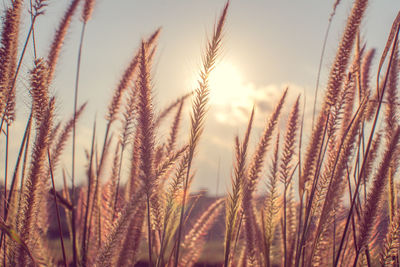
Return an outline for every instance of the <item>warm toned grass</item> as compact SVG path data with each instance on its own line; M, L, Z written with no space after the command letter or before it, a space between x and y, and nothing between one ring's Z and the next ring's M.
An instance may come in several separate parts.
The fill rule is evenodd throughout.
M9 164L9 143L20 142L8 133L15 118L17 78L28 81L31 109L12 174L5 172L0 213L0 266L131 266L140 261L145 261L151 266L192 266L199 262L207 262L227 266L379 266L399 266L400 235L400 221L398 197L398 181L400 125L398 119L399 60L398 41L400 14L395 20L377 70L373 68L375 50L368 50L360 38L360 27L368 4L368 0L355 0L349 16L330 71L322 100L311 129L305 129L303 96L296 96L292 103L290 87L284 90L272 113L268 114L264 129L254 150L249 146L257 109L249 110L249 121L243 137L235 137L231 185L226 197L212 198L191 194L191 185L195 175L194 165L208 110L210 92L209 77L217 63L227 21L229 0L224 7L204 51L197 86L194 91L179 98L159 113L153 103L152 70L160 28L141 41L115 89L106 113L104 138L100 143L95 121L86 163L76 162L76 126L87 104L79 104L79 80L85 32L95 5L95 0L75 0L71 1L55 33L46 58L36 57L35 20L46 11L47 0L24 1L16 0L6 4L0 43L0 125L6 145L4 166ZM59 55L75 13L81 11L82 27L75 81L73 114L63 123L57 121L54 112L59 104L50 91ZM21 7L29 2L32 18L23 48L19 49ZM72 141L72 166L62 169L63 177L55 177L70 137ZM188 97L192 98L189 117L190 127L182 135L180 127ZM75 187L75 168L86 169L87 184ZM25 62L24 57L28 42L33 44L34 62ZM19 77L20 64L32 65L27 77ZM160 124L171 125L166 138L161 138ZM61 191L54 190L54 179L65 180ZM285 127L279 127L283 114L289 115ZM257 189L267 184L266 193L259 195ZM335 1L329 24L332 20L339 1ZM302 137L305 130L310 130L309 139ZM377 77L376 85L372 78L375 73ZM70 177L73 185L67 186Z

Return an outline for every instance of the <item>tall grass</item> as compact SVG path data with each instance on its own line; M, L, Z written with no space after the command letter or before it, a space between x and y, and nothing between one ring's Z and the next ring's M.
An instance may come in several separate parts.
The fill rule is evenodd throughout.
M309 139L303 138L305 110L301 108L304 97L299 95L294 102L290 102L291 89L286 88L266 122L255 150L251 149L251 135L258 109L252 108L244 137L235 137L231 185L226 196L218 197L201 212L196 205L199 197L192 196L190 186L196 177L194 167L200 139L205 127L211 89L209 78L218 62L230 2L224 6L204 51L196 90L177 99L158 113L153 101L152 68L161 29L157 29L140 43L116 87L107 110L104 140L98 146L99 135L95 121L85 166L87 183L76 187L75 178L77 140L80 136L76 129L86 104L78 105L80 66L85 57L82 49L88 21L95 10L95 0L71 1L55 33L46 58L36 56L35 20L46 11L47 0L29 1L31 9L31 23L22 49L18 48L21 23L21 11L24 1L16 0L7 4L3 18L0 48L0 125L5 143L4 181L2 190L0 256L1 266L133 266L141 260L152 266L194 266L207 246L210 229L218 222L224 223L224 240L220 239L222 251L220 266L399 266L400 240L398 190L399 145L398 96L400 13L395 19L378 67L374 72L373 57L378 51L366 48L360 39L360 29L368 4L368 0L355 0L350 13L331 68L325 93L313 123ZM72 117L63 124L53 115L59 104L50 91L60 52L72 21L82 5L82 27L77 64ZM10 134L15 118L17 79L28 79L31 107L12 176L7 172L9 161L8 144L18 141ZM72 166L62 169L63 177L58 177L57 172L70 136L72 136ZM192 100L189 117L188 139L181 138L181 123L189 96ZM53 224L58 229L56 241L62 249L56 254L48 230ZM27 62L23 57L31 41L33 45L34 62ZM21 64L33 64L27 78L18 74ZM161 138L160 125L170 122L168 138ZM64 178L64 186L60 192L55 187L55 181ZM329 18L327 33L339 2L335 1L333 12ZM266 193L258 194L258 188L267 183ZM71 188L65 181L71 172ZM288 114L285 128L279 125ZM375 85L371 80L375 72L377 80Z

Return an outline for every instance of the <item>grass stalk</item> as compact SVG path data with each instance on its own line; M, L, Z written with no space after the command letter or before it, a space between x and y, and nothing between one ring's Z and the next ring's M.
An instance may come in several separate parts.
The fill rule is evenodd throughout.
M384 94L386 87L387 81L395 50L396 45L398 40L398 36L400 28L400 24L396 25L396 33L394 39L394 43L387 70L381 91L381 94L378 94L379 98L378 106L376 110L375 115L374 121L370 133L369 138L361 167L360 173L360 177L358 180L350 207L349 214L347 218L341 241L339 247L334 265L336 267L338 263L345 239L347 230L348 230L350 219L352 215L357 197L358 196L360 184L365 171L365 165L370 149L376 128L379 116ZM377 89L379 92L379 77L378 79ZM355 263L357 262L355 259Z

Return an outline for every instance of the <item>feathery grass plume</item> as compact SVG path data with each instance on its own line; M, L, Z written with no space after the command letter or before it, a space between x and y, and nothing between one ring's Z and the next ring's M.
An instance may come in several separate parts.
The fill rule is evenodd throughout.
M95 164L96 166L96 171L94 177L95 177L94 184L94 193L93 200L90 217L89 218L89 227L93 227L93 231L92 240L100 246L102 238L105 238L101 235L102 231L102 204L101 206L102 200L102 186L101 177L103 177L105 171L105 164L101 165L99 163L97 155L96 156ZM107 141L104 147L104 156L103 160L106 161L108 156L110 155L109 151L111 146L112 139L114 138L112 134ZM87 248L90 248L89 243ZM90 240L88 238L88 243Z
M123 251L119 251L121 241L126 234L131 221L134 219L133 216L140 207L139 203L143 202L145 198L144 192L140 191L138 193L132 196L132 197L123 210L120 216L114 224L113 228L110 233L106 238L108 239L103 246L98 250L95 266L115 266L115 262L117 259L118 253L123 253Z
M123 162L123 158L126 146L132 141L132 136L134 132L134 125L137 106L136 107L137 89L133 87L129 92L129 97L126 103L125 110L123 114L123 118L121 120L122 128L119 141L121 145L121 150L118 174L117 184L117 188L116 199L119 194L119 189L120 179ZM129 199L129 191L131 179L129 179L125 188L125 194L124 199L127 200ZM133 143L136 141L133 139Z
M108 109L108 112L106 118L108 120L108 124L110 124L114 121L119 110L122 96L125 91L129 86L133 78L140 63L140 59L142 52L141 48L135 55L132 59L124 73L115 91ZM146 53L148 54L148 48L151 48L157 39L160 33L161 29L157 29L146 41L147 42L142 42L142 47L146 45ZM146 57L149 58L147 54Z
M85 0L84 7L82 13L82 19L85 24L91 19L91 17L93 10L95 2L95 0Z
M121 119L121 123L122 125L121 129L120 142L123 148L126 146L129 141L131 141L132 136L134 128L134 122L137 108L136 104L137 98L137 92L138 92L137 88L133 87L129 92L129 96L125 106L125 110Z
M264 131L252 158L249 168L246 175L246 179L244 183L242 206L244 210L244 217L246 225L245 227L246 233L246 242L248 251L247 253L249 258L251 262L255 260L256 252L256 248L254 247L255 231L253 223L255 223L255 218L253 218L252 205L253 207L253 194L257 186L259 179L260 173L264 164L263 165L264 158L272 136L272 134L277 124L278 119L286 97L288 89L285 90L273 113L270 117L268 122L265 127Z
M81 105L81 106L77 111L75 115L66 123L63 129L58 137L57 141L53 144L51 152L51 161L53 169L53 173L56 168L59 161L59 157L60 157L64 149L66 143L71 133L74 122L74 116L77 121L81 115L86 107L86 103L85 103Z
M100 205L101 214L99 214L98 220L100 220L101 228L97 230L100 235L96 237L99 244L104 244L107 240L106 238L110 233L112 229L115 219L118 215L119 211L113 210L114 206L115 192L115 178L111 178L105 183L101 187L101 193L99 205ZM119 152L117 147L116 150L114 153L114 161L115 159L115 154L117 158L119 154L115 152ZM112 174L117 170L113 166Z
M308 181L309 181L315 172L317 168L318 153L319 153L323 138L325 130L324 129L325 121L330 118L326 115L330 112L326 108L325 110L321 110L318 118L314 128L312 132L309 144L306 150L305 156L300 178L299 176L298 190L300 198L303 198L305 190L306 190Z
M397 93L398 87L399 65L399 48L397 43L394 51L392 64L389 73L386 98L387 103L386 108L386 135L389 140L394 130L396 129L398 124L397 119L398 119L397 106L399 103Z
M191 167L192 162L195 152L198 143L203 130L203 125L207 107L209 91L209 84L208 80L211 72L214 67L222 41L223 29L229 5L229 0L228 0L220 16L218 23L214 30L212 39L208 42L206 52L203 59L202 68L200 72L200 78L198 81L198 87L195 91L194 99L192 104L191 125L188 153L188 163L186 176L184 180L184 185L183 200L181 208L180 220L178 230L177 246L174 265L176 267L178 266L180 248L184 214L186 198L188 192Z
M377 108L375 114L374 122L371 128L370 135L366 149L364 158L362 166L364 163L370 148L375 131L380 112L380 110L383 100L383 95L384 95L388 79L389 73L390 68L392 64L395 48L396 44L398 40L398 36L400 27L400 12L399 12L392 26L391 32L390 34L380 61L377 77L377 93L379 101L377 103ZM357 182L354 195L352 198L349 214L346 219L346 223L335 262L335 266L338 263L344 243L344 242L353 213L355 205L359 190L361 180L359 179ZM390 48L392 47L390 58L388 63L388 67L383 81L380 84L379 78L383 63L385 62L387 54ZM359 254L357 252L354 265L355 263L356 265ZM363 165L361 168L361 177L363 174Z
M117 193L119 185L118 182L118 173L120 169L120 147L121 147L119 143L117 143L114 154L112 169L110 178L108 180L105 187L107 192L107 198L106 205L109 210L111 217L112 218L107 218L109 219L111 225L115 217L117 212L117 206L118 198Z
M347 132L349 124L352 119L353 107L351 103L351 111L349 110L346 116L350 116L346 121L343 117L343 113L350 103L346 103L350 91L355 90L354 77L350 72L345 82L344 90L342 90L340 95L337 100L337 102L332 108L329 114L327 129L327 143L325 149L324 154L328 154L327 160L325 162L321 162L321 166L323 163L323 171L321 176L317 176L318 181L315 182L315 188L311 189L312 200L311 207L311 219L314 214L320 214L321 205L326 195L328 185L331 179L331 173L335 165L336 159L337 158L338 140L343 139ZM339 126L341 127L340 132L337 134ZM339 135L339 138L335 137Z
M318 94L321 72L324 56L330 30L332 23L332 21L336 13L336 10L341 1L342 0L336 0L334 3L331 14L330 15L328 20L328 24L325 32L325 36L323 42L318 69L316 84L314 99L313 108L312 124L312 128L314 127L314 123L316 106Z
M162 144L155 147L154 164L156 166L160 164L163 159L165 155L165 144Z
M52 128L49 138L50 143L48 144L51 146L53 146L54 142L57 137L59 133L60 127L61 129L61 123L63 122L59 121L58 121L56 125Z
M363 250L368 243L371 234L371 230L373 226L375 221L378 208L380 204L387 180L387 177L390 165L393 160L396 159L396 149L398 148L398 144L400 135L400 127L397 127L387 145L385 153L381 162L378 170L374 178L373 183L369 191L367 201L363 210L363 213L360 225L358 240L358 247L357 256Z
M5 20L5 28L10 27L10 31L7 37L9 40L4 40L3 44L7 42L9 43L9 47L3 46L4 50L0 49L0 58L9 57L9 64L5 64L9 67L7 76L9 77L7 86L5 94L6 98L5 97L6 104L4 117L8 124L11 124L15 118L15 107L16 103L15 98L15 92L14 79L17 68L18 39L19 32L20 18L21 17L23 1L17 0L13 1L12 8L9 9L10 14L7 14ZM9 55L5 55L2 53L9 53ZM3 29L6 31L8 29Z
M168 187L165 198L165 203L163 223L163 227L161 237L160 252L157 261L157 266L164 266L164 258L167 247L169 246L172 238L175 234L178 225L176 223L176 227L173 225L175 221L174 219L178 220L178 210L179 206L182 202L182 192L184 176L187 168L188 160L188 154L184 153L183 157L180 161L176 169L175 174L173 178Z
M272 134L277 124L280 114L282 108L287 95L288 89L285 89L284 93L277 104L273 113L270 117L268 122L266 125L263 133L256 150L253 155L252 159L247 175L246 184L246 188L244 192L244 196L250 195L250 199L256 188L263 165L264 158L272 136Z
M204 236L211 227L220 213L222 209L224 201L222 198L216 201L205 211L202 214L185 237L183 241L182 248L183 248L182 255L183 255L179 263L179 266L193 266L197 261L200 256L203 246L205 242Z
M265 263L267 267L271 267L271 251L272 243L275 231L276 221L275 215L279 212L278 199L279 193L278 193L279 165L279 132L277 135L275 148L273 157L269 172L268 179L268 187L267 196L265 200L263 213L262 215L264 236L265 254Z
M125 187L125 201L128 202L131 196L132 195L138 190L139 184L139 159L140 155L139 151L140 143L140 133L138 128L136 128L136 132L134 138L133 137L133 142L130 161L130 168L129 175L127 183Z
M346 26L333 64L330 72L325 101L326 105L335 105L337 97L344 77L354 42L358 32L360 23L367 6L368 0L358 0L354 2L354 4L351 13L348 18Z
M347 20L347 23L333 64L331 68L326 91L325 99L315 126L305 157L302 174L299 180L299 190L300 196L302 196L306 187L306 184L313 175L315 171L316 165L317 155L321 145L325 122L326 120L326 114L332 105L333 106L336 102L344 77L355 39L363 16L367 6L368 0L356 0L353 5L352 11Z
M33 19L38 16L41 15L43 15L45 12L44 8L48 6L48 4L46 2L49 0L34 0L34 2L32 4L32 9L34 10L30 11L33 13Z
M330 175L329 183L321 212L319 214L319 220L317 224L317 228L315 231L315 236L312 250L311 251L311 255L308 261L310 263L312 262L315 250L322 234L327 228L331 213L335 205L340 202L340 200L343 196L345 184L345 181L343 180L347 164L352 154L355 141L361 122L362 122L367 101L364 99L349 125L341 143L339 143L336 150L337 152L334 163L329 170L327 168L327 174Z
M299 192L300 198L303 198L308 182L314 175L317 168L318 161L320 157L318 156L319 152L322 148L322 143L325 136L325 122L329 116L329 111L331 108L337 101L349 60L354 42L358 32L360 23L366 9L368 1L366 0L356 0L353 5L352 10L347 20L347 22L336 56L329 75L325 98L319 115L311 136L310 142L306 152L305 159L302 168L303 169L302 174L299 178ZM295 264L298 265L300 260L301 252L303 248L305 240L302 237L298 243ZM306 229L308 222L304 221L304 229ZM310 201L313 197L313 194L310 194ZM303 237L305 231L303 229ZM310 211L310 206L307 210ZM307 215L305 219L306 221L308 216Z
M224 256L224 266L228 267L231 256L231 244L234 239L235 233L236 225L238 221L238 214L242 198L243 186L247 166L247 152L248 144L253 122L254 116L254 107L253 107L248 124L243 143L240 145L238 137L236 137L235 148L236 153L236 157L234 169L234 177L235 178L231 179L232 185L232 193L228 193L228 197L226 201L226 213L225 224L226 224Z
M294 265L294 261L297 237L297 217L298 219L297 205L295 201L295 198L294 187L293 183L290 183L289 186L288 190L287 205L287 225L286 223L287 229L287 255L288 257L287 262L288 266L292 266ZM292 177L293 175L295 170L293 170Z
M14 76L16 70L16 66L18 47L18 39L20 19L22 8L22 0L17 0L12 2L12 7L6 8L3 24L3 29L1 34L0 51L0 115L3 115L4 108L6 108L10 114L8 115L13 115L15 104L15 91L12 85Z
M389 139L398 125L397 120L397 113L398 97L396 92L398 84L398 80L399 60L398 61L399 53L399 48L397 43L394 51L392 65L389 72L387 92L386 98L387 102L386 109L386 135L387 139ZM391 165L389 172L389 194L390 222L392 222L394 215L395 205L394 200L395 202L394 184L393 179L396 171Z
M363 58L361 66L360 77L361 75L361 87L362 91L361 98L365 97L370 91L370 73L372 61L375 54L375 49L370 49Z
M30 83L31 87L30 92L33 98L32 103L32 109L34 117L36 120L36 125L40 127L43 117L43 110L45 110L49 103L49 97L48 93L49 79L48 80L49 71L48 67L45 61L41 58L35 60L35 66L31 72L31 76Z
M396 214L390 224L388 232L387 232L384 244L381 255L380 256L380 262L383 266L387 267L391 266L395 266L395 264L398 259L399 253L398 255L398 250L400 247L400 240L399 236L400 232L400 213L396 211Z
M135 126L134 124L136 115L137 107L137 96L138 90L135 82L133 86L128 92L129 96L125 106L125 111L123 114L123 118L121 118L121 122L122 126L120 137L121 151L117 183L118 188L117 189L116 198L119 194L119 188L121 172L122 167L123 163L123 158L126 146L132 142L132 138L134 144L135 140L132 137L134 130ZM129 199L128 194L129 196L129 190L125 190L125 200ZM127 188L129 188L130 180L129 178L128 183Z
M346 111L348 97L351 91L355 88L353 76L350 72L344 84L344 89L340 93L338 97L337 102L331 109L327 117L326 133L326 137L328 145L327 149L328 153L331 152L331 149L335 149L335 139L337 135L341 136L347 127L348 122L344 123L343 120L344 114ZM351 120L353 110L353 103L349 103L351 106L351 110L348 115L350 117L347 119ZM338 130L341 124L342 132L337 133Z
M169 137L167 143L166 151L173 151L175 147L176 142L180 124L181 120L182 109L184 104L184 99L181 99L171 128Z
M121 248L117 264L116 266L134 266L137 259L136 254L138 253L140 242L142 235L142 230L144 222L145 212L145 202L144 201L137 203L138 207L132 219L130 220L128 230L124 240L124 242Z
M379 148L381 143L382 137L381 139L382 135L381 133L377 133L377 134L375 137L371 146L371 148L366 160L365 167L364 176L362 182L364 184L368 183L370 177L372 173L373 168L375 161L379 154Z
M157 166L155 174L158 180L159 179L160 180L159 185L160 189L164 188L164 185L166 181L169 176L172 169L181 156L185 153L188 147L189 146L184 146L177 150L167 157Z
M342 93L344 95L343 112L343 116L341 130L339 136L343 136L343 134L346 130L347 126L353 115L356 93L357 89L359 89L359 96L363 95L361 87L360 64L361 58L364 52L364 48L360 49L359 46L359 38L357 38L355 53L352 64L349 68L348 74L344 81Z
M361 96L363 97L371 92L370 85L370 71L372 63L373 58L375 54L375 49L371 49L365 56L362 63L361 68L361 88L362 92ZM376 103L378 100L378 98L375 91L375 93L373 97L368 105L367 111L367 115L366 117L367 121L371 121L373 118L375 111Z
M397 45L398 35L400 27L400 12L399 12L396 17L392 25L390 33L383 52L379 63L378 71L376 79L377 79L377 92L379 97L380 95L380 90L379 92L380 86L379 88L380 82L380 75L387 56L392 45L393 43L393 46L391 54L391 58L393 58L393 54L396 48L395 45ZM389 62L388 68L391 64ZM386 84L386 81L384 81L384 84Z
M155 127L157 128L160 124L174 108L180 105L181 101L185 101L187 98L193 95L193 92L190 92L180 97L173 102L161 111L160 113L155 120Z
M119 110L122 96L124 92L130 84L133 78L140 63L140 57L142 53L143 47L146 47L146 60L149 61L145 64L150 64L150 60L148 56L148 51L147 49L151 47L157 39L159 35L161 29L159 28L148 38L146 42L142 41L142 49L140 49L131 61L129 66L125 71L123 76L118 86L115 91L106 116L107 122L105 133L103 149L100 158L100 167L104 165L105 148L105 144L107 140L111 126L115 119ZM130 180L130 186L134 185ZM140 134L136 136L140 139ZM100 177L99 172L96 176Z
M142 44L139 60L138 89L139 89L138 102L138 127L140 135L140 144L139 148L140 154L140 160L139 164L140 174L140 180L143 182L147 205L147 217L149 242L149 257L150 265L152 265L151 227L151 200L153 196L157 181L155 176L154 155L155 138L154 127L154 120L151 91L149 62L147 56L147 49L146 45L143 41Z
M288 119L288 124L286 132L284 146L281 161L279 173L281 181L287 186L288 183L290 183L290 172L292 168L291 164L293 160L295 149L296 136L298 131L299 113L299 105L300 95L296 101L293 107L290 115Z
M284 260L284 266L288 266L286 261L288 257L287 252L287 224L287 191L291 183L291 176L290 174L292 167L291 165L295 154L295 144L298 127L299 111L299 105L300 95L296 101L294 106L288 119L288 124L284 144L281 161L279 173L279 180L283 183L284 187L283 200L283 226Z
M395 213L397 209L397 194L394 183L394 179L395 175L394 174L396 171L396 169L391 166L388 173L388 192L389 216L389 220L391 223L394 218L395 214Z
M187 145L175 152L164 160L157 168L155 172L155 176L157 181L158 181L154 189L157 194L154 194L152 198L152 214L153 218L154 226L158 234L160 239L162 239L162 235L164 216L164 208L168 200L167 201L168 196L165 192L163 184L165 180L164 176L169 173L169 171L173 166L178 159L187 151Z
M338 136L343 136L343 134L346 130L351 119L353 115L354 106L355 100L356 86L357 88L356 79L356 71L350 70L345 80L343 87L342 95L338 98L339 105L335 105L334 110L338 113L330 117L333 118L339 123L341 122L341 128ZM336 129L332 132L328 132L328 137L330 138L335 134Z
M72 18L81 0L73 0L70 4L63 17L54 35L54 38L52 43L50 49L47 59L47 63L49 67L48 83L51 83L54 75L55 70L64 40L72 20Z
M30 171L28 178L26 181L24 193L22 211L23 215L21 223L21 238L27 245L30 249L34 249L34 245L38 240L39 234L36 228L36 221L40 213L41 207L37 204L42 203L41 199L46 195L48 191L46 186L45 167L48 145L48 137L51 129L54 107L54 97L50 101L38 131L33 149ZM25 266L29 264L29 260L26 256L24 249L21 246L16 252L13 264L17 264L14 266Z

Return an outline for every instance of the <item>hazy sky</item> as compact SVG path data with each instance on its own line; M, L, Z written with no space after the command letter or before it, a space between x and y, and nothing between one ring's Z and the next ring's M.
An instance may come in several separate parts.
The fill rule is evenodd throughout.
M221 60L211 81L211 104L195 164L197 173L192 189L206 187L215 193L217 171L220 160L220 194L228 190L232 163L233 140L236 134L243 135L251 107L256 104L256 127L252 134L252 152L262 131L263 125L286 85L291 89L283 119L286 115L296 96L304 91L309 105L312 101L323 38L334 1L322 0L232 0L228 15L221 54ZM212 28L225 2L221 0L184 1L180 0L141 1L127 0L97 0L92 20L88 23L82 61L79 102L89 101L89 105L79 124L78 132L79 156L78 165L83 166L84 160L83 148L88 148L93 121L96 115L99 124L98 135L104 135L104 115L111 96L125 68L139 45L141 38L146 37L161 25L162 31L159 41L158 51L153 68L154 101L157 110L193 89L207 38L212 32ZM64 113L69 117L72 111L77 51L81 25L80 19L76 15L56 70L56 79L51 88L58 98L57 118L65 118ZM371 2L362 26L361 35L368 48L377 48L377 56L381 54L393 21L400 9L400 0L376 0ZM36 33L39 56L45 57L54 32L70 0L50 0L45 16L38 18ZM342 0L334 18L326 50L321 79L322 90L339 40L353 1ZM28 112L29 97L26 91L28 79L19 82L18 103L19 112L14 132L21 132ZM32 53L30 49L22 70L26 74L32 67ZM162 128L159 135L165 138L169 131ZM70 164L68 158L61 164L69 169ZM187 120L189 112L187 108L184 115ZM183 124L183 132L187 131L187 124ZM17 141L11 148L17 148ZM30 24L26 21L25 28Z

